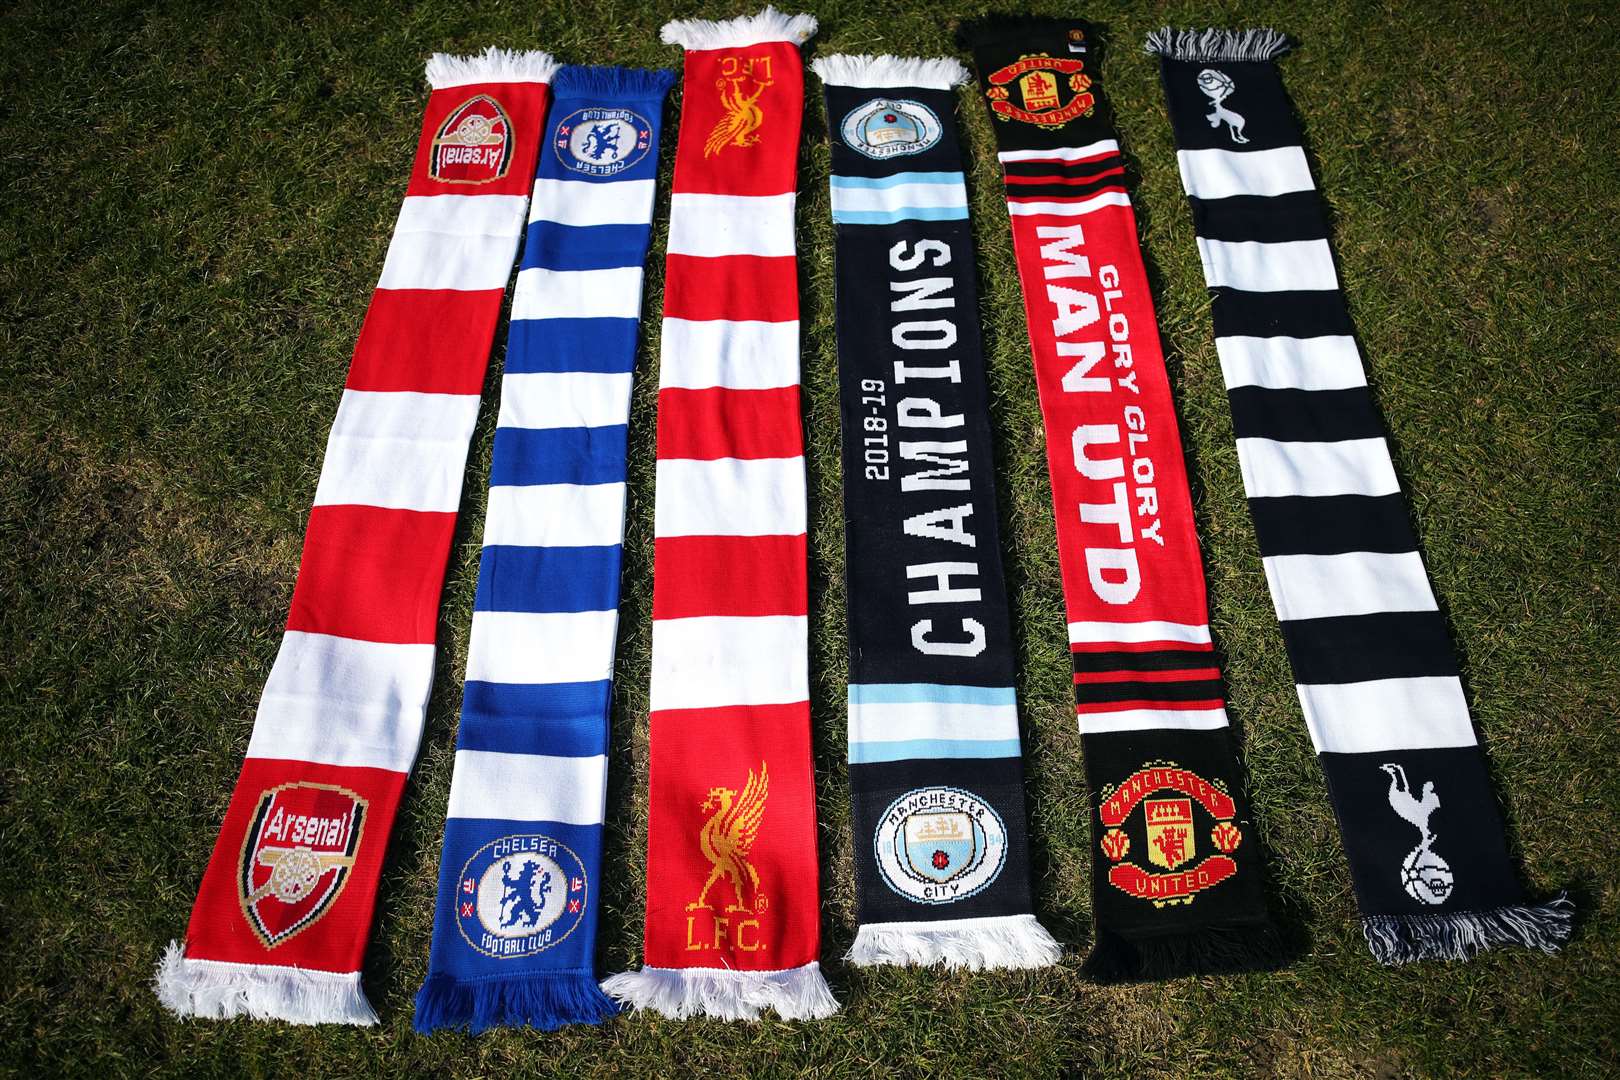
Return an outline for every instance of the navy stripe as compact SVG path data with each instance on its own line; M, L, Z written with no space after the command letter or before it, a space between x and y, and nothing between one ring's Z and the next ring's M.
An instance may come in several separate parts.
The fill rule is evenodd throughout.
M1312 337L1327 335L1351 335L1353 330L1342 293L1336 290L1248 292L1225 287L1213 288L1212 317L1216 336L1269 336Z
M1298 554L1327 555L1354 552L1399 553L1417 550L1417 541L1411 527L1404 498L1399 493L1380 496L1345 495L1253 498L1248 501L1263 557Z
M603 718L608 711L612 682L604 681L548 684L511 684L469 681L465 685L458 749L541 754L564 757L593 756L606 753L609 733Z
M510 373L569 372L606 373L628 373L633 371L638 333L638 320L629 318L559 319L517 320L511 322L504 371Z
M650 225L614 225L572 226L542 220L530 223L527 230L521 269L542 268L553 270L589 270L642 266L650 237Z
M1458 670L1445 623L1438 611L1416 611L1282 621L1281 626L1298 684L1362 682L1381 679L1457 675Z
M1200 669L1218 666L1219 661L1212 649L1196 650L1165 650L1141 652L1112 651L1108 652L1076 652L1072 653L1074 673L1084 673L1106 671L1122 671L1153 672Z
M1124 167L1126 162L1121 154L1109 154L1108 156L1084 161L1008 161L1002 162L1005 175L1026 177L1037 176L1060 176L1066 178L1091 178L1102 172Z
M603 427L542 429L498 428L495 435L490 485L534 485L564 483L583 485L624 482L627 470L627 425L612 425Z
M483 548L474 611L541 612L611 611L617 607L621 546L549 547L493 545Z
M1385 430L1366 386L1335 390L1274 389L1256 386L1242 386L1229 390L1235 437L1240 438L1262 438L1283 441L1336 441L1384 437Z
M1141 682L1082 682L1075 685L1076 704L1133 701L1182 702L1223 700L1223 687L1220 679L1210 680L1188 680L1164 682L1151 681Z
M1221 199L1190 198L1197 234L1202 239L1231 242L1285 242L1328 238L1328 231L1318 192L1312 190L1272 196L1239 195Z
M1106 190L1126 191L1125 178L1119 174L1081 183L1067 184L1052 183L1040 184L1006 184L1008 200L1049 200L1078 199Z

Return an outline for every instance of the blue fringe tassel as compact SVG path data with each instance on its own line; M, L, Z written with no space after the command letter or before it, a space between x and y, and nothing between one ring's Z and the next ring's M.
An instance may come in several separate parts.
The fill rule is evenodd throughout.
M1573 928L1574 903L1561 893L1545 904L1510 906L1487 911L1432 915L1367 916L1363 920L1363 929L1371 952L1381 964L1396 965L1427 959L1466 960L1481 951L1504 945L1519 945L1553 954L1568 940Z
M474 1035L495 1026L528 1026L547 1032L575 1023L594 1024L612 1019L622 1008L603 993L595 979L587 973L537 975L467 983L444 975L429 976L416 997L413 1027L421 1035L445 1028L470 1030Z
M565 65L557 72L550 84L554 97L594 95L661 99L673 84L677 74L671 69L648 69L595 65Z

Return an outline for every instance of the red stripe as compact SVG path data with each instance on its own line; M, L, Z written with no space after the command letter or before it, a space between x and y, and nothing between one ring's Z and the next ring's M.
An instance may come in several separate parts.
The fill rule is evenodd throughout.
M1007 185L1028 184L1054 184L1079 185L1091 183L1108 176L1124 174L1124 167L1120 166L1083 177L1070 177L1053 174L1049 175L1032 176L1008 174L1005 178Z
M701 616L738 616L807 615L806 536L792 536L733 537L729 536L666 537L655 540L655 561L653 619L668 619Z
M1213 653L1213 646L1209 643L1192 643L1180 641L1150 641L1146 642L1088 642L1071 644L1070 651L1074 653L1118 652L1135 653L1170 651L1193 653Z
M1170 702L1150 700L1132 700L1080 703L1075 707L1079 714L1104 713L1138 709L1144 709L1158 711L1205 711L1224 708L1225 703L1218 699L1200 701L1186 701Z
M1218 679L1221 675L1216 667L1145 672L1124 670L1075 673L1074 684L1106 682L1166 683Z
M658 459L779 458L803 455L799 386L742 390L721 388L691 389L669 387L659 391L657 437Z
M1062 166L1070 166L1082 164L1120 155L1120 150L1116 149L1103 151L1083 158L1068 158L1056 156L1023 158L1016 161L1007 161L1002 163L1004 169L1011 166L1021 166L1035 164L1054 164Z
M796 257L736 255L713 258L669 253L666 263L665 317L693 320L749 320L773 322L795 321L799 316Z
M481 394L504 289L470 291L448 290L380 290L375 290L357 343L345 387L365 391L410 391L426 393Z
M380 508L360 505L315 506L309 518L301 564L286 628L376 642L430 644L434 643L440 593L457 514Z

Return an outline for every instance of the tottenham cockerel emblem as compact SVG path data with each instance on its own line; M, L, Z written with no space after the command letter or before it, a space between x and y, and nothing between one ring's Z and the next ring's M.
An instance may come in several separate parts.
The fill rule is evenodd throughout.
M1223 103L1236 89L1235 81L1225 73L1211 69L1203 69L1197 77L1197 84L1204 95L1210 99L1214 110L1206 117L1211 128L1218 128L1223 122L1227 125L1231 140L1239 145L1250 141L1242 134L1247 121L1242 115L1224 107Z
M295 781L262 792L246 833L238 867L239 901L246 920L264 947L274 948L318 921L334 905L354 868L369 803L347 788Z
M740 795L732 788L719 786L711 788L700 807L708 816L699 833L699 846L712 868L697 898L686 906L686 910L715 909L713 890L723 880L729 887L734 902L724 905L724 913L756 913L762 909L763 896L758 873L749 857L763 818L768 794L767 766L763 761L757 773L751 769Z
M1424 783L1420 797L1412 793L1403 766L1387 762L1379 767L1390 777L1388 800L1394 812L1419 831L1420 843L1402 860L1401 880L1406 892L1414 899L1429 905L1440 905L1448 899L1454 886L1453 874L1448 864L1431 850L1436 835L1429 828L1429 820L1441 804L1433 780Z
M760 137L757 132L764 122L765 113L758 103L765 90L774 85L771 56L751 57L727 56L720 60L721 76L715 81L724 114L711 131L704 144L704 157L716 156L731 147L744 148L757 144Z

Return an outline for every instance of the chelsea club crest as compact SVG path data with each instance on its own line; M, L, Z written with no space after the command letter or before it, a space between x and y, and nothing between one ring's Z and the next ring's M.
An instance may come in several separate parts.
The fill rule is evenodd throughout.
M912 790L893 801L880 818L874 840L874 858L883 881L895 892L918 903L940 905L966 899L989 887L998 877L1006 861L1007 833L1003 820L990 804L970 792L954 787L936 786Z
M942 133L942 126L936 114L926 106L914 100L878 98L865 103L850 112L841 124L840 132L846 144L867 157L878 160L924 152L938 143Z
M586 870L573 850L546 835L508 835L479 848L464 865L457 886L456 908L460 933L476 952L499 959L520 958L538 954L566 939L582 921L588 900Z
M645 117L629 109L593 107L577 110L557 122L552 143L559 162L568 169L594 177L611 177L637 164L648 152L652 139L652 127Z

